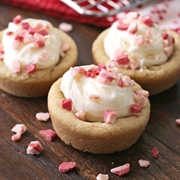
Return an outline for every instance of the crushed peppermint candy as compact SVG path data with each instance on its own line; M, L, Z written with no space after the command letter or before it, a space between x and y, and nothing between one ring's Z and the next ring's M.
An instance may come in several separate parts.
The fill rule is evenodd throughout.
M15 24L19 24L22 20L22 16L21 15L17 15L13 20L13 21Z
M152 157L157 158L159 157L159 151L157 147L153 147L151 151L151 153Z
M82 110L75 113L75 114L77 118L81 120L85 120L85 111Z
M73 26L71 24L63 22L64 23L60 23L59 25L59 29L60 29L65 32L69 32L73 30Z
M119 65L125 65L129 64L130 61L127 54L123 53L124 52L120 49L119 49L115 51L113 55L113 60L117 61Z
M97 175L96 180L108 180L109 179L109 175L107 174L100 174L102 173L98 174L98 177Z
M115 111L107 110L104 112L104 122L108 124L114 124L117 117L117 113Z
M0 59L3 59L4 55L4 50L2 49L0 49Z
M13 142L18 141L21 139L21 135L25 133L27 128L26 127L24 124L17 124L10 130L16 134L12 135L11 139Z
M138 114L142 112L142 109L140 105L138 104L132 104L130 107L130 113L134 114Z
M59 169L60 172L65 173L75 168L76 164L76 162L64 162L60 164L58 169Z
M26 66L26 73L28 74L36 71L36 64L30 64Z
M21 134L17 133L18 134L15 134L11 136L11 140L14 142L19 141L21 138Z
M72 100L69 98L67 99L62 100L62 108L67 110L70 111L72 110Z
M13 132L17 134L21 134L21 135L25 133L27 128L26 127L24 124L17 124L10 130Z
M42 112L38 112L37 114L36 112L36 116L37 120L42 121L48 121L50 117L50 115L47 111L46 113Z
M27 150L27 154L34 155L38 155L43 151L43 147L39 141L31 141L28 146Z
M180 125L180 119L177 119L175 120L177 125Z
M66 52L70 49L70 45L67 43L63 43L60 48L62 48L60 49L64 52Z
M121 166L116 167L110 170L111 172L116 174L120 176L122 176L128 173L129 171L130 173L130 164L128 163L126 164L125 164Z
M13 61L12 64L11 70L15 73L21 72L20 71L21 67L19 62L17 61Z
M48 129L44 130L40 130L39 133L41 135L48 141L51 141L55 139L57 135L55 131L51 129Z
M141 168L142 167L149 167L150 166L150 162L146 160L140 159L138 162Z

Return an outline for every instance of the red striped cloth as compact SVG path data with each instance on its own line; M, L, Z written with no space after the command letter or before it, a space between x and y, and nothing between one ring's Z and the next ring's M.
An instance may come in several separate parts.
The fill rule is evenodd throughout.
M63 20L73 20L78 22L83 23L91 24L97 26L106 27L110 26L113 22L119 18L123 18L123 15L127 12L123 12L116 15L112 17L108 18L105 17L101 18L89 16L83 16L79 14L58 0L0 0L0 2L1 2L14 6L39 12L52 16L57 17ZM143 6L136 8L136 12L137 11L142 15L147 15L151 16L154 20L156 22L163 28L175 30L176 32L180 34L180 19L179 0L162 0L164 1L159 1L159 3L155 3L147 6Z
M110 26L112 23L112 21L109 21L108 18L104 17L102 18L83 16L81 15L70 8L68 7L63 3L58 0L0 0L0 2L6 3L7 4L25 9L33 10L34 11L41 12L48 15L56 17L61 19L72 20L82 23L92 24L93 25L105 27Z

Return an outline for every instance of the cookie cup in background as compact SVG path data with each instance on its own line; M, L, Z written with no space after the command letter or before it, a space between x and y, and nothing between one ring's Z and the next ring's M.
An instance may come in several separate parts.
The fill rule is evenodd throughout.
M61 40L62 45L64 44L68 44L69 48L64 54L64 56L59 55L59 61L54 65L50 67L43 69L37 69L31 73L27 73L24 69L19 72L14 72L10 69L4 64L3 59L4 58L0 59L0 88L4 91L10 94L21 97L35 97L46 96L52 84L67 71L70 67L75 65L76 63L78 54L77 47L73 39L67 34L63 32L57 28L54 28L54 30ZM4 32L5 31L1 31L0 34L0 44L2 41L2 36ZM51 56L49 56L48 61L51 61ZM59 46L59 51L61 51L60 47Z
M150 95L152 95L157 94L166 90L170 88L174 85L176 84L180 77L180 57L179 59L180 53L180 35L174 32L175 31L166 30L168 31L163 31L165 35L166 33L170 35L174 38L175 42L172 54L168 57L167 61L158 65L153 65L149 67L145 67L134 69L128 67L122 66L120 67L120 71L124 74L128 75L130 78L134 79L137 83L141 85L143 89L149 91ZM105 64L109 63L110 60L112 60L107 54L105 51L104 45L104 41L110 30L110 28L109 28L105 30L97 37L93 43L92 48L92 52L93 58L95 63L98 64L100 63ZM129 43L133 38L134 34L131 34L129 38L131 39L125 43ZM149 51L148 47L146 51ZM141 51L140 49L139 53L140 55ZM156 53L153 55L156 56ZM144 32L148 32L148 30ZM109 46L112 46L109 44L108 42ZM139 36L139 34L136 35ZM156 47L153 48L156 49ZM143 51L144 53L144 48Z

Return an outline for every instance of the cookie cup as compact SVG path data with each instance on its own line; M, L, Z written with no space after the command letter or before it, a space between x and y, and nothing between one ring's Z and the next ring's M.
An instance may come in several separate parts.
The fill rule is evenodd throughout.
M52 86L48 94L48 108L51 118L53 126L56 132L61 139L63 141L67 144L72 146L77 149L82 151L87 152L98 154L107 154L121 151L126 149L133 145L138 139L144 130L148 122L149 117L150 113L150 105L149 100L146 107L142 109L142 113L137 116L131 116L123 118L120 118L116 120L115 124L109 124L101 122L88 122L80 120L76 117L73 111L68 111L62 108L61 105L62 99L66 99L60 89L61 79L60 77Z
M6 65L5 67L3 60L0 60L0 89L1 89L6 92L13 95L23 97L35 97L46 96L52 84L67 71L70 67L75 65L76 63L78 54L77 47L73 39L68 35L60 30L56 28L56 30L58 34L61 38L62 43L68 43L70 46L70 48L66 53L64 57L59 57L59 61L55 66L45 69L41 70L37 70L34 72L28 74L25 72L15 73L10 70ZM3 31L1 31L0 34L0 44L2 41L2 37Z
M167 33L173 36L175 40L174 50L173 54L169 57L167 62L163 64L146 68L134 70L126 68L121 66L120 69L122 73L127 75L131 78L135 80L138 84L140 84L142 88L148 91L151 95L156 94L157 94L170 88L177 82L180 76L180 35L172 31L167 31ZM107 65L110 60L108 56L106 54L104 50L104 40L109 30L110 29L106 29L97 37L93 43L92 48L92 53L94 61L97 64L105 64Z

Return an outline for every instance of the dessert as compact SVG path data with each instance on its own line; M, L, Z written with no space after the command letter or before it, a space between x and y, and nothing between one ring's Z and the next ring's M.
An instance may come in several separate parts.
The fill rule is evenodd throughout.
M172 31L168 30L161 30L159 26L153 22L151 18L147 16L144 17L136 12L131 12L126 14L125 18L119 20L113 23L111 27L103 31L96 39L93 44L92 49L93 57L96 64L100 63L107 64L110 60L116 61L120 64L120 68L121 72L127 75L133 79L142 86L143 89L147 90L151 94L156 94L168 89L174 85L178 80L180 76L180 61L179 57L180 53L180 36L176 33Z
M12 20L14 21L9 23L8 28L0 32L0 88L6 92L16 96L27 97L34 97L43 96L47 95L50 87L58 78L62 76L64 72L68 70L70 67L75 65L77 58L77 48L74 42L71 37L57 28L53 27L51 23L47 21L43 20L33 19L24 19L19 15Z
M48 107L54 129L59 137L67 144L71 145L75 148L87 152L102 154L106 154L124 150L128 148L136 142L144 130L148 121L150 112L150 104L148 98L149 93L141 88L137 83L132 80L127 76L122 74L119 70L119 66L117 62L113 61L106 67L105 65L94 65L78 66L70 69L59 79L52 85L48 94Z

